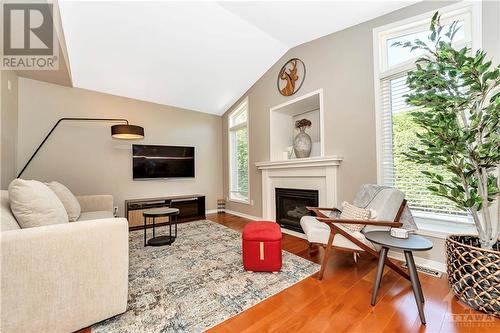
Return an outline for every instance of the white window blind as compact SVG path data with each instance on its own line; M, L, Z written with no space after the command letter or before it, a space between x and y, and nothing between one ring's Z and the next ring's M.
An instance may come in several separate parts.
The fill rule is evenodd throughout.
M408 160L404 154L412 146L419 144L416 135L421 130L412 119L410 113L415 109L406 103L406 95L411 92L406 82L407 78L406 72L392 76L380 80L381 105L381 141L381 172L383 184L389 186L395 187L405 192L409 204L413 211L419 211L431 213L441 213L457 215L465 214L455 207L453 203L447 199L432 194L427 188L431 183L421 172L425 170L438 172L445 177L450 177L449 173L441 167L431 166L418 164Z

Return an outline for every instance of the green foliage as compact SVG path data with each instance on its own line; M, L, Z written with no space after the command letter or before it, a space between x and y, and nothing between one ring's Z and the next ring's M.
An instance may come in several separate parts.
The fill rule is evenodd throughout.
M463 210L462 207L457 208L455 203L444 197L436 196L428 187L433 184L421 171L437 173L443 176L447 182L453 175L441 166L428 164L423 165L412 159L408 159L404 153L408 151L408 147L414 147L423 148L423 146L418 144L417 133L423 133L422 129L414 121L410 112L400 112L393 115L393 152L395 179L395 186L406 193L407 200L412 203L413 208L424 210L430 209L444 213L458 213Z
M248 193L248 138L247 127L237 132L236 142L237 160L238 169L237 176L238 191L247 197Z
M446 30L440 22L440 17L437 12L433 17L430 27L429 43L420 40L395 44L412 50L421 49L426 50L426 55L416 60L416 69L408 73L408 84L412 91L407 97L407 103L420 109L411 113L413 120L422 130L415 133L420 144L410 148L410 152L406 154L407 159L416 163L441 167L453 176L447 180L439 170L427 170L423 172L433 183L427 188L433 193L453 201L458 207L471 213L478 229L482 242L495 240L498 236L493 234L490 213L486 207L498 197L499 191L497 177L493 171L500 164L500 131L498 126L500 111L500 66L492 67L492 63L486 59L486 52L479 50L473 54L468 46L456 50L453 45L453 38L458 30L456 21ZM478 211L482 216L482 222L478 216ZM443 36L447 37L445 42Z

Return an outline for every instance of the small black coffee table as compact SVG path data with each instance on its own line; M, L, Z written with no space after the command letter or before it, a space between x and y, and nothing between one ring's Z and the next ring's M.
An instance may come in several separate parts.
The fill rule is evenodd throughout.
M371 302L372 307L376 304L376 299L383 273L385 262L389 248L394 249L403 250L405 256L413 291L422 324L426 324L423 308L424 299L413 256L412 251L423 251L431 249L433 245L429 240L417 235L410 234L408 239L404 239L396 238L390 235L389 231L374 231L364 233L365 237L372 242L382 246L380 253L376 277Z
M160 208L154 208L143 211L144 223L144 246L150 245L151 246L156 246L171 245L175 240L177 236L177 218L179 214L179 209L175 208L162 207ZM155 236L155 230L156 225L155 223L155 219L161 217L168 217L169 232L169 236ZM152 220L153 238L147 240L147 218L151 218ZM175 233L176 234L172 235L172 223L175 227Z

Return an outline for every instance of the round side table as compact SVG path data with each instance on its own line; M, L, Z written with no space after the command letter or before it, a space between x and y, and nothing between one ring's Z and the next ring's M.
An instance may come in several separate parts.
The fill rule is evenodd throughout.
M179 209L175 208L161 207L163 208L154 208L143 211L144 223L144 246L150 245L151 246L156 246L171 245L175 240L177 236L177 220L179 213ZM156 236L155 231L156 223L155 219L160 217L168 217L169 232L169 236ZM147 240L147 218L151 218L152 220L153 238ZM175 232L172 236L172 223L175 227Z
M372 242L382 246L380 252L376 276L371 302L372 307L376 304L376 299L383 273L385 261L387 257L387 253L389 249L393 249L402 250L404 253L408 269L414 295L422 324L426 324L423 308L424 299L412 252L415 251L425 251L430 249L434 246L430 241L420 236L411 234L407 239L396 238L390 235L389 231L374 231L364 233L365 237Z

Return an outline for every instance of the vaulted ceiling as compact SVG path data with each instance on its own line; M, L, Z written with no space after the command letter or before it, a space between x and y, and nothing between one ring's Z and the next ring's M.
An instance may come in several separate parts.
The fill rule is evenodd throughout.
M141 1L125 2L63 1L59 3L74 87L81 88L209 113L222 114L285 53L294 46L368 20L409 5L417 1L256 2L151 2Z

